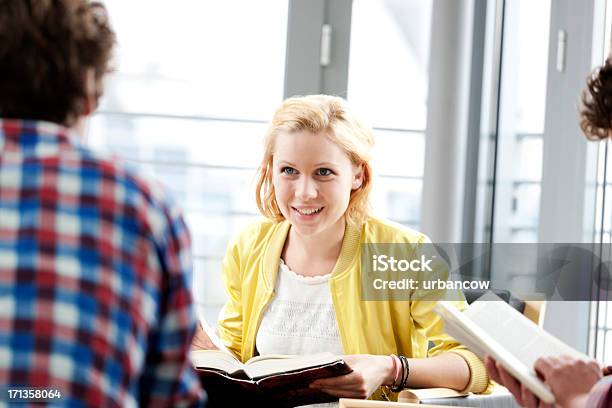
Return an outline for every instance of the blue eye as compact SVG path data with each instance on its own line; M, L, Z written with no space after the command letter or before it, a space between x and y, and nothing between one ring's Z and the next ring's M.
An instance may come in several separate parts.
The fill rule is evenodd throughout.
M333 175L333 173L330 169L326 168L319 168L321 169L317 169L316 174L319 176L328 176Z
M281 169L281 173L288 175L293 175L297 174L297 170L293 168L286 166L288 167L284 167Z

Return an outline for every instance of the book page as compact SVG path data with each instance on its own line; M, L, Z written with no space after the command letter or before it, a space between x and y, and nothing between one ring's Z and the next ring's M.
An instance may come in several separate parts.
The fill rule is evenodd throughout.
M312 355L264 355L253 358L244 364L244 370L250 378L255 379L264 377L270 375L293 371L333 363L341 358L330 353L319 353Z
M532 368L538 357L568 355L581 359L588 359L588 357L569 346L539 327L505 302L501 301L490 301L486 299L478 300L468 307L464 313L481 328L492 336L506 349L528 367Z
M266 360L280 360L293 359L297 359L305 357L309 357L308 356L296 355L274 354L264 354L266 355L261 355L253 357L246 362L245 365L250 365L259 361Z
M243 364L230 354L219 350L192 350L190 353L190 359L193 366L197 368L210 368L223 371L229 374L233 374L243 370Z
M218 336L215 329L208 324L206 320L202 319L199 321L204 332L208 337L211 343L219 350L227 352L227 353L232 354L224 345L220 338Z
M402 397L407 403L409 398L413 399L415 403L416 402L427 399L453 398L458 397L464 397L470 394L466 392L460 392L456 390L448 388L443 388L439 387L437 388L433 388L411 389L404 390L400 393L398 397L399 402Z
M510 374L521 382L537 395L540 400L550 404L554 403L555 399L548 386L543 383L533 371L533 367L525 364L521 361L497 340L502 338L495 332L489 332L481 327L469 317L448 302L438 302L434 309L445 321L445 328L447 333L468 347L482 358L485 353L489 354L506 368ZM522 333L514 333L514 336L522 337ZM500 319L500 315L494 318ZM483 302L489 304L494 302Z
M483 347L479 338L475 337L452 320L446 320L445 323L445 331L455 339L464 345L477 355L483 359L487 349Z

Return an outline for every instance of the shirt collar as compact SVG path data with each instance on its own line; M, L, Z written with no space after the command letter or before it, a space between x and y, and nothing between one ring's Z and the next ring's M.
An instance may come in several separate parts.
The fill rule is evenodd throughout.
M0 119L0 151L9 151L20 152L25 154L32 153L39 151L60 150L60 149L80 146L80 137L73 131L66 127L59 124L50 122L24 119Z

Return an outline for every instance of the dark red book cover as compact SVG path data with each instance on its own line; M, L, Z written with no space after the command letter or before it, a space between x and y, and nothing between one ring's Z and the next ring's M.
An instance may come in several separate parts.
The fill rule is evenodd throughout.
M242 373L240 377L231 376L224 372L216 370L203 368L197 368L201 381L208 394L209 405L213 407L222 406L235 406L247 404L254 406L287 407L318 403L337 401L338 398L318 390L308 388L309 384L317 379L339 376L350 373L352 369L342 360L338 360L332 363L304 369L270 375L254 380L249 378Z

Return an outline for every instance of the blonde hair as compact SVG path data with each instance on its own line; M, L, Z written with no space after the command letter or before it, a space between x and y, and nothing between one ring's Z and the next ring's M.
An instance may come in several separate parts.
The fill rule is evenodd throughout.
M362 171L362 183L358 189L352 190L345 216L347 222L358 225L365 221L370 212L369 199L369 194L371 190L372 170L370 163L371 151L374 141L372 130L359 122L351 113L345 100L339 97L323 95L292 97L284 101L281 107L275 112L264 140L264 155L258 171L256 190L256 202L261 213L268 218L280 221L285 220L276 202L272 176L273 172L272 167L275 141L277 136L282 133L291 133L307 131L313 134L322 133L343 150L354 165L361 167Z

